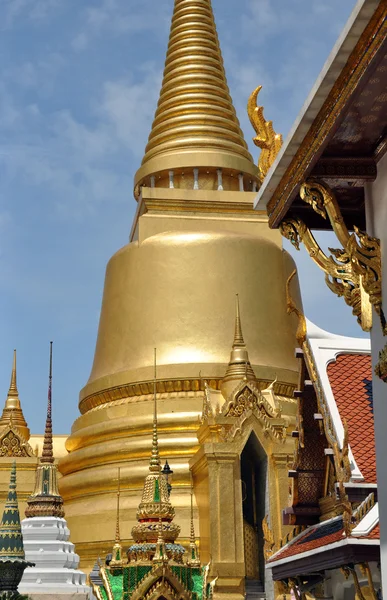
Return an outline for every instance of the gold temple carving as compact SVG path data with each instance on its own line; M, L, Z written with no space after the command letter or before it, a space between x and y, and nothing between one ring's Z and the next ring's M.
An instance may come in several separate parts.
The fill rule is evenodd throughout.
M342 248L336 249L329 248L331 255L326 255L319 245L310 230L300 218L285 219L280 226L281 233L299 250L302 241L311 258L325 273L325 279L329 288L350 306L360 325L364 331L370 331L372 324L372 305L380 318L383 334L387 333L386 323L382 307L382 289L380 241L355 227L354 233L350 234L345 224L336 199L332 191L326 186L312 180L302 183L300 194L301 198L312 207L315 212L325 219L329 220Z
M262 182L275 160L281 148L283 141L282 135L275 132L272 121L266 121L263 112L263 107L257 105L258 96L263 86L258 86L252 93L248 101L247 110L250 121L257 135L253 139L254 144L261 149L258 165L259 175L260 181Z

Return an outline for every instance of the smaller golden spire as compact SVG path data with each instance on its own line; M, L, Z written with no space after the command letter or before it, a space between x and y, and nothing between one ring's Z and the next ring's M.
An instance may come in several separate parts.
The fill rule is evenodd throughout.
M152 472L157 472L161 471L161 465L158 444L158 431L157 408L157 350L155 347L154 352L154 406L153 427L152 450L149 469Z
M116 526L116 543L120 543L120 468L118 468L118 474L117 495L117 507Z
M123 565L122 551L122 547L120 533L120 469L118 467L117 499L117 503L116 526L115 543L113 547L113 552L111 561L110 566L114 567L118 567Z
M193 498L194 489L193 486L193 477L191 471L191 527L190 536L189 557L186 563L190 566L194 568L196 567L200 567L200 560L199 553L197 548L195 532L194 525Z
M14 349L13 358L13 363L11 377L10 385L8 393L8 398L13 397L15 397L19 399L18 396L17 382L16 361L16 349Z
M257 381L253 370L251 366L247 349L243 336L240 312L239 296L237 293L236 300L235 331L230 360L225 376L222 382L221 390L226 400L228 399L229 394L233 392L239 382L245 379L247 381Z
M27 500L27 507L25 512L26 518L39 517L56 517L63 518L65 514L63 506L63 500L59 493L57 478L57 468L53 453L52 422L52 342L50 342L49 376L46 424L42 455L36 471L35 488L34 492Z
M23 437L25 441L28 441L30 437L30 432L23 414L20 401L17 385L17 361L16 348L13 353L13 360L10 384L5 404L2 415L0 419L0 428L9 426L10 427L16 427Z
M235 327L235 331L233 347L234 349L238 347L245 347L245 342L243 336L241 323L240 312L239 298L239 294L236 294L236 310Z

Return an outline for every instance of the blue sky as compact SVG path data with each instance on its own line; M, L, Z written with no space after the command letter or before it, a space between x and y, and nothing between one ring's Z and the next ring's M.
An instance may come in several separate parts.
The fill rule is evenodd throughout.
M18 383L24 411L31 429L37 434L44 428L49 342L54 339L54 428L57 433L68 433L77 412L78 394L89 376L95 344L106 261L120 247L127 242L135 206L131 181L142 157L158 97L173 1L165 0L0 0L0 306L1 324L0 347L0 403L8 389L13 347L18 348ZM253 136L244 107L251 90L260 84L264 85L260 98L267 118L273 119L277 131L287 134L355 3L348 0L212 0L231 91L248 142ZM306 313L318 326L348 335L362 334L348 308L325 288L322 274L303 253L297 255ZM258 157L258 149L252 147L253 156Z

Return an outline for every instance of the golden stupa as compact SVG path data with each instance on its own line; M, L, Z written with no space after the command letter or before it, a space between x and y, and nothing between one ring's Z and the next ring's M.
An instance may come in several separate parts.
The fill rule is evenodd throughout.
M280 232L269 230L265 214L253 210L253 203L260 180L258 170L248 150L229 93L210 0L175 0L163 83L158 106L141 167L134 177L134 191L138 205L129 243L119 250L108 262L96 350L90 378L80 394L80 416L75 422L66 446L69 453L60 460L60 492L65 502L66 516L84 569L90 568L98 556L109 550L115 532L117 469L121 468L121 533L124 545L129 546L139 498L148 468L149 443L152 436L153 394L153 350L157 347L157 398L159 418L159 445L162 462L167 458L174 472L173 502L181 529L180 541L188 547L190 542L191 465L194 480L195 528L200 535L201 560L209 562L210 554L218 574L217 589L234 589L234 598L242 598L243 561L243 529L240 537L229 514L230 507L218 505L199 453L209 465L208 448L223 445L223 457L229 450L241 456L246 440L227 442L225 435L237 412L236 389L248 396L252 413L267 411L250 424L268 457L274 535L280 534L280 509L287 504L287 455L294 452L290 433L294 427L296 407L292 395L297 383L297 365L294 355L296 321L286 313L286 280L295 267L291 258L282 248ZM215 548L213 528L217 519L228 528L236 551L229 550L227 556ZM240 312L230 365L229 360L233 344L235 295L239 294ZM293 279L292 297L299 299L298 283ZM241 487L235 470L236 491ZM235 494L242 510L240 491Z

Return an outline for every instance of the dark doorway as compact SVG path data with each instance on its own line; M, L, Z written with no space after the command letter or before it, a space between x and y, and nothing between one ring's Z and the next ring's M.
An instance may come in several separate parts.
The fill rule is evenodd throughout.
M262 523L267 511L266 508L267 466L267 457L256 436L252 433L247 442L241 456L241 476L243 509L245 556L246 574L247 579L259 581L264 585L265 575L264 546Z

